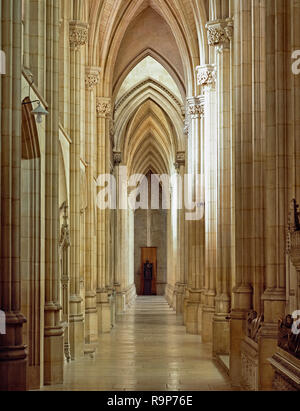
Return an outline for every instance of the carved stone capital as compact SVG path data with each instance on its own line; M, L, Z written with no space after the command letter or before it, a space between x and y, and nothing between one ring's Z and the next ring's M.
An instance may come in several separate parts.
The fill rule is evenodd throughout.
M185 165L185 152L183 151L179 151L181 152L177 152L176 155L176 162L181 165Z
M206 25L207 32L208 38L208 43L210 46L214 46L218 47L218 51L223 51L224 48L229 48L230 44L233 34L233 20L230 18L223 20L217 20L209 22Z
M216 71L215 66L211 65L203 65L205 66L200 66L196 67L197 75L197 81L198 85L204 88L215 88L216 82Z
M101 69L97 67L86 67L85 80L86 89L90 91L91 91L96 87L99 82L99 76Z
M81 22L77 21L70 21L69 26L69 31L70 47L75 50L79 50L80 47L86 45L88 41L88 24L86 23Z
M113 162L114 166L119 166L122 161L122 153L120 152L113 152Z
M177 152L176 155L176 161L174 165L177 171L179 171L181 166L185 166L185 152L183 151L179 152Z
M192 119L194 119L201 118L204 114L204 106L200 99L196 97L195 99L194 97L188 99L188 113Z
M111 103L111 99L109 98L98 97L96 103L96 107L97 117L104 117L102 118L108 117L111 113L112 108Z

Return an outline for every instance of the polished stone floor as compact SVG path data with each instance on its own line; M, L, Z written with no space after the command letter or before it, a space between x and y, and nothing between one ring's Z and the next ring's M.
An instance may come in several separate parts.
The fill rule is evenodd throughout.
M162 297L139 297L134 307L118 318L117 326L111 333L100 337L98 354L93 358L84 358L66 365L65 370L65 381L64 385L47 388L53 390L66 390L137 391L188 391L231 390L230 384L227 379L211 359L211 345L201 343L201 337L186 334L181 318L177 316Z

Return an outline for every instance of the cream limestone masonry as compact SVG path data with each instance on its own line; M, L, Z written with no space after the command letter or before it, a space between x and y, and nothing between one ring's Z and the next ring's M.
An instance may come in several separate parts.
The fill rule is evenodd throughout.
M94 1L76 0L0 0L0 58L5 52L7 73L0 75L1 186L1 233L0 310L6 317L6 334L0 335L0 390L63 389L206 389L299 390L299 359L288 336L291 331L285 324L286 316L300 309L299 241L298 237L300 192L300 76L295 68L300 47L300 0L174 0ZM118 178L120 168L126 166L130 175L193 174L188 191L194 201L200 188L204 214L202 220L186 221L184 208L178 209L179 199L175 189L170 192L170 210L97 209L100 175L115 175L119 201L122 182ZM156 297L137 297L141 290L141 247L156 247L158 256ZM31 113L39 101L48 112L40 124ZM150 361L148 354L157 355L147 344L149 338L158 351L165 350L166 358ZM260 318L259 331L254 340L249 335L253 317ZM225 382L214 367L213 358L229 377ZM142 370L132 366L131 357L139 358ZM131 345L142 334L146 344ZM109 371L106 383L95 380ZM90 360L96 363L98 370L95 375ZM122 358L127 346L132 352Z

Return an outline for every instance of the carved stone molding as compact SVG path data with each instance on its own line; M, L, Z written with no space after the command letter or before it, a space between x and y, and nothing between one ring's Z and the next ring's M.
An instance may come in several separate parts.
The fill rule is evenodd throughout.
M253 310L254 311L249 312L247 318L247 337L251 339L257 343L260 333L262 325L264 321L264 315L262 314L258 316L257 312Z
M233 34L233 20L230 18L223 20L217 20L207 23L206 26L208 38L208 44L211 46L216 46L218 49L218 51L223 51L224 48L229 48L230 44Z
M259 369L258 362L258 356L259 358L258 349L258 344L251 339L245 336L241 343L241 373L242 385L244 389L254 391L258 391L258 378L259 374L258 369Z
M63 210L63 223L61 229L61 234L59 243L60 249L60 262L62 293L62 320L64 331L64 351L65 357L68 362L71 360L70 346L69 335L69 328L68 330L69 322L69 283L70 279L69 266L69 259L70 237L70 233L68 219L68 206L66 202L64 202L60 209Z
M176 170L179 171L181 166L185 166L185 152L183 151L179 152L177 152L176 155L176 160L174 165Z
M189 124L187 118L184 123L184 126L183 131L184 135L188 135L189 131Z
M111 113L112 109L111 103L111 99L109 98L98 97L96 103L96 107L97 117L109 117Z
M299 206L294 198L291 203L292 203L291 210L289 214L288 224L287 237L287 252L290 256L292 262L296 268L299 273L300 269L300 225L299 218L300 214L298 210L299 210Z
M65 201L61 207L64 213L63 216L63 223L61 229L61 233L60 240L59 244L62 249L65 249L70 247L70 236L68 220L68 206L66 202Z
M189 98L188 101L188 113L192 119L196 119L202 117L204 114L204 105L200 99L201 98Z
M72 49L79 50L80 47L86 45L88 41L88 24L86 23L81 22L77 21L70 21L69 26L69 32L70 46Z
M120 152L113 152L113 160L114 166L118 166L122 161L122 153Z
M204 88L215 88L216 82L216 69L214 65L203 65L205 66L200 66L196 67L197 73L197 81L198 85Z
M298 330L298 323L296 318L289 314L284 318L279 320L278 327L278 346L283 350L287 351L291 355L299 359L300 361L300 333L297 334Z
M275 372L273 383L273 389L276 391L300 391L300 361L292 357L287 353L279 349L279 351L269 360Z
M86 74L85 81L86 89L90 91L91 91L96 87L99 82L99 80L100 68L94 67L86 67Z

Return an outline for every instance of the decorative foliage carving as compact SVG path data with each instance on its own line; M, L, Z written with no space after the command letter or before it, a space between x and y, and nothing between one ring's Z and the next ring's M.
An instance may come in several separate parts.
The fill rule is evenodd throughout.
M184 123L184 126L183 131L184 135L188 135L189 131L189 123L187 119L186 119Z
M100 97L98 98L97 99L96 106L97 116L100 117L108 117L111 113L111 108L112 110L111 104L111 100L108 98L104 98Z
M61 233L60 240L59 244L61 248L65 249L70 247L70 237L68 221L68 215L67 210L68 212L68 207L66 202L64 202L61 208L64 212L63 217L63 223L61 229Z
M68 206L65 201L60 209L63 210L63 223L61 229L60 242L59 240L60 252L61 278L62 290L62 319L64 326L65 330L64 335L64 351L65 357L68 362L71 360L70 348L68 327L69 323L69 256L70 238L70 234L68 220Z
M113 160L114 166L118 166L122 161L122 153L120 152L113 152Z
M88 24L76 21L71 21L69 24L69 35L71 49L72 48L76 50L79 50L80 47L86 45L88 41Z
M256 391L258 390L258 368L257 359L252 357L249 353L245 352L241 352L241 366L242 370L241 370L243 384L247 390Z
M222 51L224 47L228 48L233 34L233 22L231 18L224 20L218 20L211 22L207 23L206 28L207 28L208 42L209 46L217 46L219 51Z
M199 66L196 68L197 72L197 81L199 86L204 87L210 87L214 88L216 83L216 71L214 66L210 65L206 65L204 66Z
M96 87L99 82L99 76L100 70L101 69L97 68L88 67L86 70L85 84L87 89L91 91Z
M176 155L176 161L174 165L177 171L178 170L179 172L180 166L184 166L185 164L185 152L177 152Z
M258 339L263 321L264 321L264 317L262 313L259 317L256 311L252 310L252 311L248 313L247 322L247 336L253 340L253 341L258 342Z
M293 205L293 209L294 213L293 218L294 222L293 227L294 231L300 231L300 222L299 218L300 216L300 212L298 211L299 207L299 206L296 201L296 199L293 199L292 201Z
M296 320L292 318L292 315L288 315L283 319L279 319L278 330L278 346L284 350L288 352L298 358L300 358L300 333L296 334L293 330L293 324Z
M190 98L192 99L188 99L188 113L192 119L194 119L202 117L204 114L204 105L199 98Z

